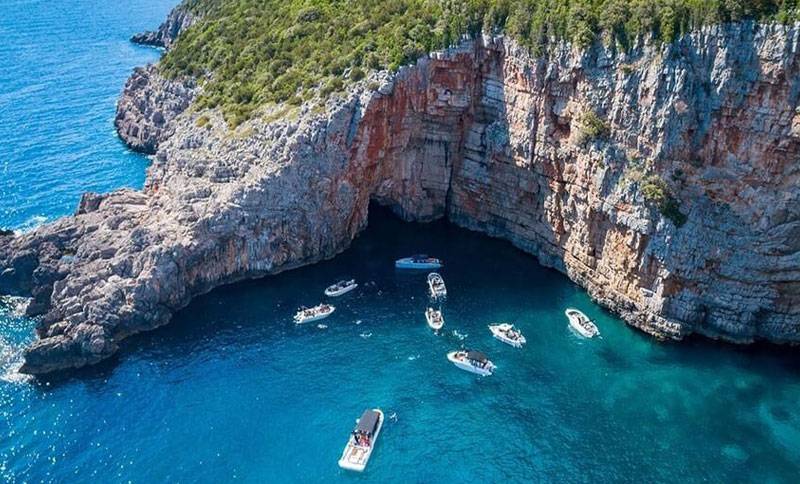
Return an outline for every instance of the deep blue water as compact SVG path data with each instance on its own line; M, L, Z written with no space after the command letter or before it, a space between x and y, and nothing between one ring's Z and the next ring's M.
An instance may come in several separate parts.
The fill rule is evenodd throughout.
M113 133L113 122L116 98L133 67L157 60L160 54L157 50L133 45L127 40L134 32L157 27L177 0L1 0L0 5L0 151L0 228L27 228L73 211L83 191L108 191L125 186L140 187L143 183L147 159L127 150Z
M32 336L33 322L18 316L20 301L6 299L0 318L0 480L34 482L227 482L233 480L249 482L452 482L461 478L477 482L796 482L800 471L800 359L794 351L772 347L740 348L693 339L678 345L656 343L595 306L581 289L507 244L440 223L410 226L374 209L369 228L346 253L331 261L268 278L222 288L198 299L165 328L131 338L119 356L97 367L47 381L28 381L12 373L22 347ZM141 185L147 160L126 151L113 134L114 100L132 66L156 59L158 52L128 45L129 34L158 24L173 2L157 0L110 2L75 0L71 2L3 2L0 6L0 110L0 226L20 228L73 211L81 191ZM444 306L445 332L437 337L425 325L423 314L427 301L424 274L404 274L392 269L393 258L424 250L445 258L449 298ZM366 474L352 476L335 465L355 419L365 407L380 406L390 415ZM324 287L345 274L363 283L359 290L335 300L338 309L322 329L313 324L297 327L290 320L298 305L319 303ZM446 352L464 345L484 350L499 367L494 376L482 378L457 370L445 360ZM562 310L577 306L598 321L603 338L583 341L569 331ZM519 351L491 339L487 323L512 320L526 333L529 344Z

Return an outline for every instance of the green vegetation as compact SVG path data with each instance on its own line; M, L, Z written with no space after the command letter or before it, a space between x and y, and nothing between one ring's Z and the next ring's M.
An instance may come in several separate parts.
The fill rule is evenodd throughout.
M230 125L235 125L251 116L261 105L286 101L296 105L312 97L319 87L324 96L342 89L345 81L355 81L364 77L366 70L382 68L396 69L430 51L454 44L464 35L476 35L483 31L508 33L537 54L544 53L551 39L567 39L584 48L598 39L627 48L636 36L650 34L667 41L703 24L751 18L770 19L787 22L797 19L800 0L361 0L185 0L188 8L203 15L203 19L187 31L162 61L163 71L170 76L185 74L208 79L198 107L220 107Z
M679 203L669 190L666 183L657 175L651 175L644 179L641 188L646 201L655 205L664 216L669 219L678 227L682 226L686 221L686 216L681 212Z
M608 123L603 119L594 111L586 111L579 118L579 134L578 142L581 143L597 139L603 138L609 134L609 128Z
M210 121L209 117L205 115L202 115L197 119L195 123L197 127L201 128L207 126Z

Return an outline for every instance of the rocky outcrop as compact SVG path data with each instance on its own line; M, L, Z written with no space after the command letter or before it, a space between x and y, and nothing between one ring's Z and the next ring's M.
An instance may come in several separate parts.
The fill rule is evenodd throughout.
M639 328L661 337L678 338L693 332L737 342L800 340L800 266L798 157L800 77L797 64L800 27L741 24L707 28L670 45L644 43L627 54L598 46L584 53L561 44L545 59L531 58L512 41L485 38L430 57L391 76L382 73L356 85L345 97L319 107L279 107L230 131L217 112L185 110L167 123L172 134L161 140L144 190L85 196L76 215L9 239L0 250L0 283L35 297L28 313L42 315L38 341L27 351L24 372L39 373L96 362L112 354L126 336L162 325L192 298L222 284L274 273L334 256L365 226L370 199L384 204L409 221L446 217L460 225L508 240L584 285L592 296ZM658 209L658 189L686 219L680 227Z
M173 135L172 121L191 105L198 92L196 82L191 78L168 79L161 75L155 65L140 68L136 68L126 83L117 105L114 124L122 140L133 150L147 154L155 154L160 142Z
M178 37L181 32L187 29L196 22L199 18L182 4L172 10L165 21L160 25L157 31L149 31L137 34L132 37L131 41L138 44L164 48L168 50Z

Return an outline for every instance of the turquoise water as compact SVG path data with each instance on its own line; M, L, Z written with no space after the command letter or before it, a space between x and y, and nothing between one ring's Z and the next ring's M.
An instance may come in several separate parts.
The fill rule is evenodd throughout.
M463 477L478 482L796 482L800 471L800 359L794 351L772 347L738 348L694 339L680 344L660 344L629 328L590 302L584 291L507 244L443 224L409 225L373 208L369 227L343 255L324 263L256 281L221 288L195 301L168 326L130 339L123 351L109 362L61 378L32 382L11 373L23 344L31 338L33 323L18 316L20 301L5 300L0 321L0 479L24 482L229 482L452 482ZM0 4L1 55L14 60L12 71L0 69L0 155L7 168L0 180L0 224L16 228L71 212L82 190L140 185L146 160L125 151L112 132L113 102L131 66L154 59L157 53L127 45L128 34L157 24L169 8L168 2L149 0L110 4L77 0L71 6L21 2ZM444 258L449 297L444 305L445 331L438 337L426 327L423 312L427 304L425 276L394 271L392 259L422 250ZM366 474L353 476L335 465L354 420L365 407L380 406L389 416ZM323 288L343 275L361 281L359 289L334 301L338 309L328 320L299 327L290 322L296 307L321 302ZM458 370L445 359L446 352L464 345L485 351L499 368L493 376L484 379ZM562 310L576 306L597 320L603 338L586 341L569 331ZM492 339L485 325L498 320L514 321L530 342L520 351Z

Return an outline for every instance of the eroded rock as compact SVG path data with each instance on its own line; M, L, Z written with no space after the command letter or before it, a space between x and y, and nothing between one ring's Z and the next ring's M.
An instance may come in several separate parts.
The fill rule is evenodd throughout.
M127 335L161 326L192 298L224 283L271 274L328 258L345 249L366 223L369 200L378 200L409 221L447 217L459 225L507 239L585 287L594 298L639 328L664 338L680 338L691 331L736 342L800 340L800 224L797 137L793 134L800 90L797 60L798 27L739 24L706 28L671 45L642 44L626 55L598 46L585 53L561 44L547 59L535 59L511 41L484 38L429 57L392 75L377 73L322 109L307 105L256 118L231 131L218 113L183 111L164 121L170 132L161 139L143 191L122 190L102 197L86 196L77 214L16 237L0 237L0 282L35 297L34 312L43 314L37 341L27 352L24 371L35 374L93 363L112 354ZM645 199L642 187L648 176L661 177L687 220L680 228ZM140 107L125 107L123 112L165 112L162 97L142 96ZM586 137L584 115L591 111L607 124L600 137Z

